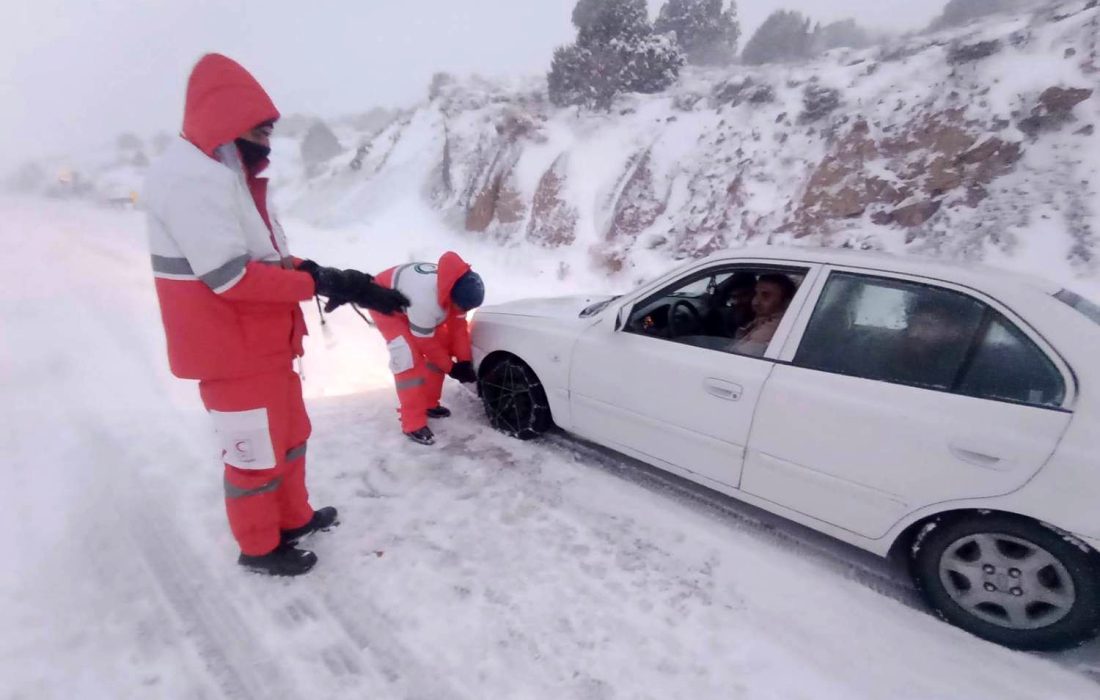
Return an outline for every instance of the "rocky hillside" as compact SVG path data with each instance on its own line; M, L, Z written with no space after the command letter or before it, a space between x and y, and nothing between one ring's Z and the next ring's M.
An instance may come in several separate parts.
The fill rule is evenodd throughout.
M690 70L665 94L622 96L607 113L550 106L542 76L510 84L437 75L423 104L403 111L375 111L318 126L315 116L288 117L279 125L272 173L284 212L323 226L361 223L426 208L460 234L508 247L536 246L563 276L580 267L612 272L664 269L670 260L700 256L723 247L763 243L794 243L857 247L991 261L1100 286L1100 5L1096 0L1062 0L1016 16L998 17L960 29L915 35L865 50L834 50L806 64ZM164 134L145 142L130 135L74 158L43 159L20 170L10 182L20 189L131 206L148 163L171 137Z
M436 79L430 100L369 137L342 137L351 147L307 179L288 172L281 179L292 213L325 224L349 224L408 196L421 197L458 229L508 245L529 242L618 271L642 256L692 257L737 244L802 241L828 245L910 251L973 259L1027 256L1038 248L1085 277L1100 272L1100 10L1094 0L1052 3L1039 11L936 34L913 36L868 50L834 50L811 63L689 72L665 95L623 97L608 114L555 108L546 101L544 80L504 86L480 80Z

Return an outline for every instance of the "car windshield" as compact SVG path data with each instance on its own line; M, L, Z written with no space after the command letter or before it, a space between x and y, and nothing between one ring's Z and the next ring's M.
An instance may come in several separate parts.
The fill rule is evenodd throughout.
M1062 290L1053 296L1059 300L1074 308L1095 323L1100 325L1100 306L1069 290Z

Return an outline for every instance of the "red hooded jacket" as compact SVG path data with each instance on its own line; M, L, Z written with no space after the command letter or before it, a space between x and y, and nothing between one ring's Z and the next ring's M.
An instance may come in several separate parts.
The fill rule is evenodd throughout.
M209 54L197 62L188 84L182 135L150 170L144 193L149 223L149 236L156 287L166 335L170 365L177 377L201 380L238 377L282 369L303 352L302 338L307 331L299 304L314 295L314 283L308 274L294 270L284 234L268 202L266 179L256 177L263 166L247 172L232 141L259 124L280 116L267 93L243 67L222 55Z

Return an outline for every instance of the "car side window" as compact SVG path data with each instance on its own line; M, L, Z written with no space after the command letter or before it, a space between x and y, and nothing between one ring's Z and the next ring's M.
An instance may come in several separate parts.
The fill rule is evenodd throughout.
M1040 348L1018 328L995 311L991 322L957 388L958 392L966 395L1053 407L1061 406L1066 395L1065 383L1059 370Z
M637 304L623 331L723 352L758 357L763 356L808 270L753 266L730 266L693 274L678 281Z
M831 274L801 342L793 363L812 369L982 398L1058 407L1065 397L1064 381L1054 364L1026 335L1001 314L980 301L954 291L916 283L844 273Z

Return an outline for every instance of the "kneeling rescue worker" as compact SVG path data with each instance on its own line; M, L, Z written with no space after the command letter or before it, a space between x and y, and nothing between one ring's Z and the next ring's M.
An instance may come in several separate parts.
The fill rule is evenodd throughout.
M406 313L386 315L371 311L373 321L387 342L399 401L402 431L414 442L427 445L434 444L434 436L427 423L428 418L444 418L451 415L450 410L439 404L445 374L462 383L474 383L477 379L472 363L472 349L466 314L484 303L485 289L481 277L455 252L446 252L437 263L412 263L388 269L377 276L377 283L402 293L410 301Z
M230 527L240 547L239 563L249 569L275 575L297 575L309 571L317 562L316 554L294 546L305 536L337 524L336 508L312 509L305 483L306 443L312 429L305 408L300 377L293 370L293 359L302 355L306 329L300 303L320 294L334 301L351 301L383 314L401 310L408 302L401 294L375 284L370 276L354 270L336 270L291 257L283 231L269 203L266 178L258 177L268 163L270 133L279 114L266 92L242 66L223 56L210 53L197 63L188 82L183 131L149 172L145 191L152 262L171 369L177 377L199 381L199 393L213 421L223 452L225 501Z

